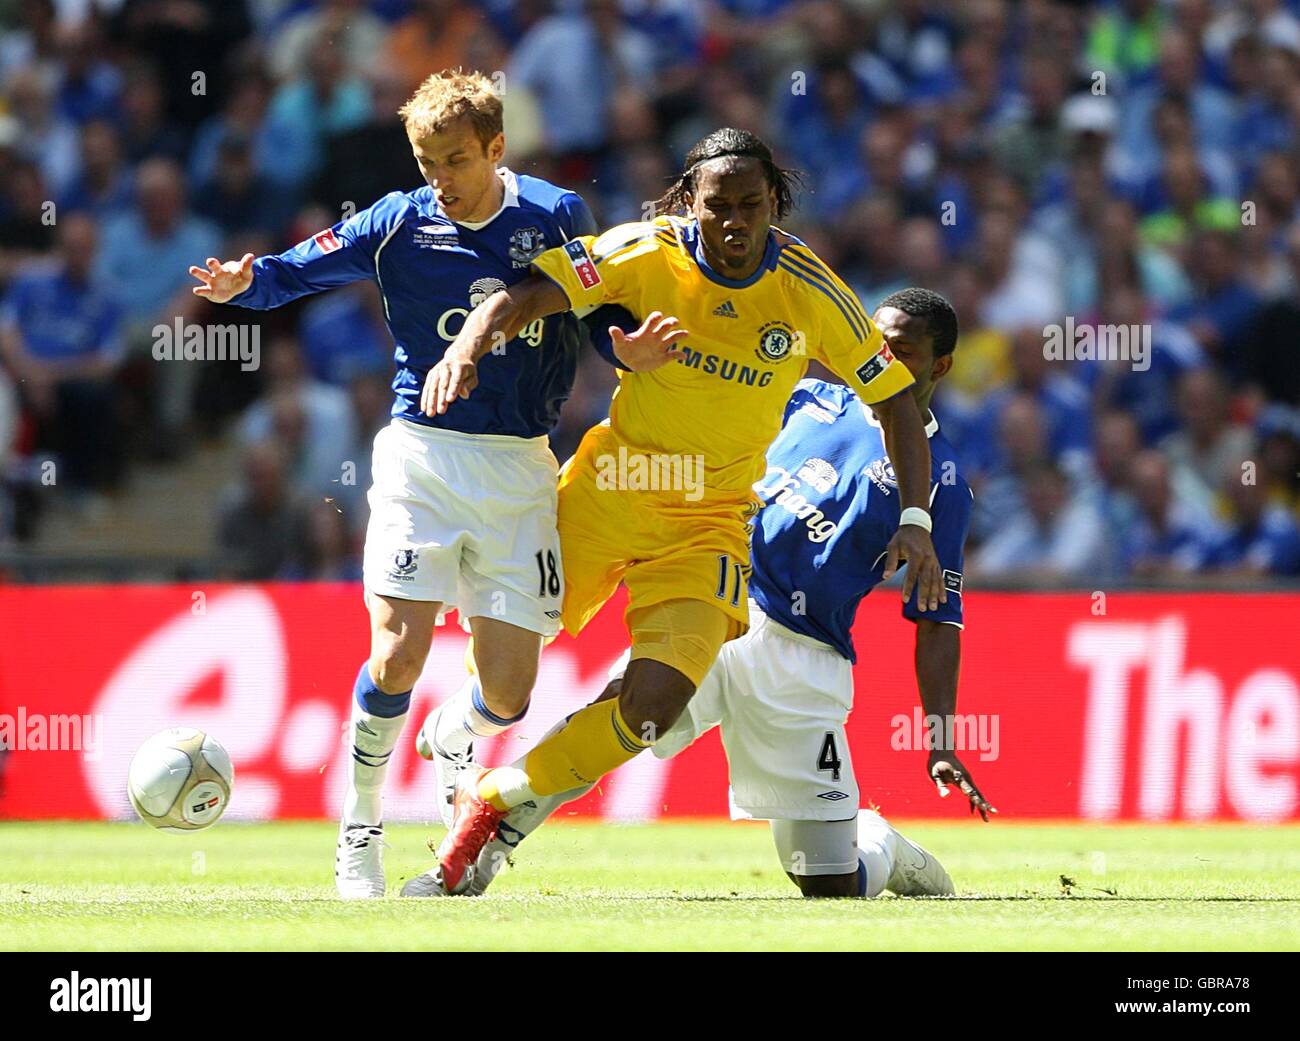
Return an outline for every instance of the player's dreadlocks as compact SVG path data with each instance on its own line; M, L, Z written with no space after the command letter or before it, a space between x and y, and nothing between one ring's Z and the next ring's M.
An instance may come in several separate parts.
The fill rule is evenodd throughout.
M792 208L795 189L801 186L802 178L798 171L782 168L774 162L770 148L756 135L748 131L734 128L721 128L709 134L694 145L687 153L683 171L674 183L656 203L656 209L658 214L682 214L688 211L687 197L695 189L695 171L701 164L727 156L756 159L763 165L768 183L776 192L776 217L781 220Z
M958 325L956 314L950 303L941 295L928 289L913 287L891 293L880 302L880 307L896 308L911 316L923 318L933 339L933 355L937 359L953 353L957 345Z

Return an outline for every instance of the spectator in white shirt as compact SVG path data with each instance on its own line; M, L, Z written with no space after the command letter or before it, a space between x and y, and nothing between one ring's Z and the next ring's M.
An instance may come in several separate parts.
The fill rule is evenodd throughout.
M1036 465L1025 475L1025 509L1007 518L1005 525L987 541L975 556L973 569L983 578L995 577L1035 583L1078 582L1096 575L1105 535L1101 518L1087 496L1072 491L1066 473L1054 463L1044 462Z
M1198 368L1185 373L1178 383L1176 402L1181 428L1164 440L1160 447L1171 463L1173 483L1177 496L1195 501L1207 515L1214 512L1220 476L1229 462L1248 454L1254 441L1247 427L1233 424L1230 419L1228 389L1221 375L1211 368Z

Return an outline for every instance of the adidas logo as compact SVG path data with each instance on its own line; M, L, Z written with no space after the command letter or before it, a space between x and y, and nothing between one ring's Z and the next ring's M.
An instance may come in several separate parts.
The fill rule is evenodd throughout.
M727 300L712 312L713 315L722 317L735 318L739 317L731 301Z

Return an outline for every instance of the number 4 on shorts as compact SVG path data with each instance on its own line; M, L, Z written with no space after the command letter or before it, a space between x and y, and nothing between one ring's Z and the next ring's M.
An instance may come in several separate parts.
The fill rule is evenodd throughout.
M819 772L831 772L833 782L839 782L841 778L842 761L838 753L836 744L835 733L828 731L825 735L817 760L817 768Z

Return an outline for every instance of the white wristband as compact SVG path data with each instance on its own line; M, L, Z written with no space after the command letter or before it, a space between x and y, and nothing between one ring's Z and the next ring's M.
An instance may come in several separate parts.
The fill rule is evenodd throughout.
M901 512L899 526L910 524L921 527L928 533L932 531L932 524L931 517L925 509L918 507L908 507Z

